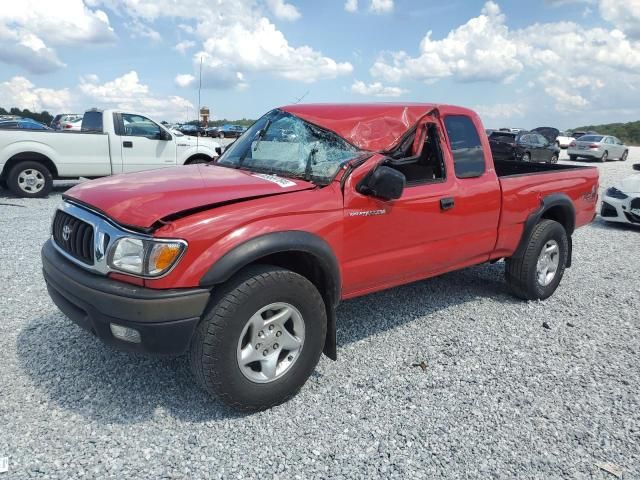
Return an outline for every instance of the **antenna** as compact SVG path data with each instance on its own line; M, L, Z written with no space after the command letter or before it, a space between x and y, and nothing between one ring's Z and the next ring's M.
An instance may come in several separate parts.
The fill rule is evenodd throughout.
M310 92L308 89L302 96L296 98L296 101L295 99L294 104L297 104L301 102Z
M197 123L197 127L198 129L196 133L197 144L199 144L199 139L200 135L199 134L200 122L201 100L201 96L202 74L202 67L203 59L201 55L200 59L199 76L198 100Z

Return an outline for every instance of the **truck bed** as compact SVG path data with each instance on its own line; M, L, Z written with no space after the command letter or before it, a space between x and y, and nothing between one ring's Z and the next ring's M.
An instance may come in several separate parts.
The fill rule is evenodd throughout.
M536 174L570 170L595 168L586 166L560 164L536 163L517 161L494 160L495 169L498 177L505 177Z

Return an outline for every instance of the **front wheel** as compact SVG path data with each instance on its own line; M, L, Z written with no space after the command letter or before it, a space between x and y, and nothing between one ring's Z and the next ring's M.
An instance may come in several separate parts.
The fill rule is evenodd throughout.
M46 197L53 187L53 178L51 173L48 168L38 162L32 161L25 161L19 163L12 168L9 174L7 182L10 190L16 195L20 197L33 198Z
M620 158L620 161L626 161L628 157L628 150L625 150L623 154Z
M574 155L569 155L570 162L571 161L576 161L578 158L578 156Z
M608 158L608 153L609 152L605 151L600 159L601 162L603 163L607 162Z
M534 227L522 256L506 259L506 280L510 288L515 295L526 300L546 299L554 293L562 278L566 265L568 250L568 239L566 231L561 224L553 220L543 219Z
M555 154L551 156L550 163L552 164L556 164L558 161L558 155Z
M527 152L525 152L522 157L522 161L525 162L529 162L531 161L531 157L529 153Z
M327 320L324 302L316 287L304 277L292 271L273 266L263 265L248 268L221 287L216 297L195 332L189 354L191 367L197 381L210 393L218 396L227 403L237 409L251 411L266 409L284 402L296 394L314 370L324 346Z

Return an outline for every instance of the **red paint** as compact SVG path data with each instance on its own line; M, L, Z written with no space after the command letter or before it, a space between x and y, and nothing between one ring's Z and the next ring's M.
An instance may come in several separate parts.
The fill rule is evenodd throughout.
M80 185L67 194L95 207L123 224L146 227L174 212L210 205L218 205L169 222L153 232L154 236L185 239L189 245L178 265L164 278L144 281L146 286L158 289L195 287L210 267L229 250L259 235L280 231L299 230L316 234L330 245L339 261L342 277L342 297L349 298L513 254L520 240L527 217L539 208L542 198L553 193L565 193L573 201L576 212L576 228L590 222L594 216L596 201L590 193L597 189L598 169L575 169L538 174L497 178L483 126L475 113L459 107L437 106L438 112L428 116L434 105L384 105L320 105L283 107L287 111L341 134L353 142L372 150L388 150L410 127L427 122L435 122L445 143L443 147L447 179L441 182L407 187L399 200L387 202L357 193L356 184L385 157L376 153L351 173L341 186L341 173L333 183L321 189L297 179L294 186L285 188L242 171L201 165L118 176ZM442 119L453 114L470 116L480 135L486 166L484 174L478 178L462 179L455 178L453 161ZM378 120L390 126L388 134L373 128L368 137L361 125L377 125ZM442 197L454 197L455 207L442 212L439 201ZM370 216L353 216L353 212L385 212Z

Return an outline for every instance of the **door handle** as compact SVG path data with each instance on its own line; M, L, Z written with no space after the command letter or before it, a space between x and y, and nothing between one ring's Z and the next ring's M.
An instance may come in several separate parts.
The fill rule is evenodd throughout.
M131 141L124 141L123 143L123 147L126 148L132 148L133 146L133 142Z
M444 198L440 199L440 204L441 210L446 210L450 209L454 207L454 198L450 197L446 197L448 198Z

